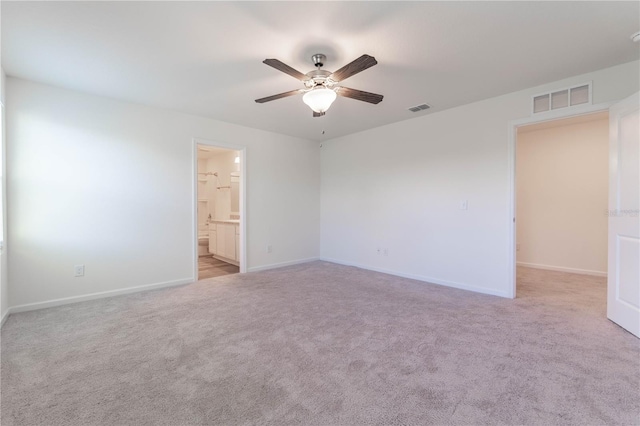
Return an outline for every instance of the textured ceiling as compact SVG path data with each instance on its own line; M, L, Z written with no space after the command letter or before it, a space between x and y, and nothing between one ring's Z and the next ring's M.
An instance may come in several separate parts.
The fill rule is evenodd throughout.
M232 123L317 140L331 138L422 115L575 75L639 59L640 44L631 42L629 36L640 29L640 2L199 2L1 2L2 65L8 75L113 98L205 116ZM379 106L339 97L324 118L313 118L299 95L263 104L255 104L254 99L302 87L298 81L261 63L264 58L277 58L304 73L314 68L310 56L315 53L327 54L326 69L333 71L364 53L375 56L379 64L343 82L345 86L385 95ZM428 112L412 113L406 108L425 102L433 106Z

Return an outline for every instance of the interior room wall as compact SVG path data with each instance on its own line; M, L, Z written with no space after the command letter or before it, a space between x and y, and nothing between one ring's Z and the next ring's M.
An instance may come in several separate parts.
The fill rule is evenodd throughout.
M203 158L198 158L197 164L198 166L198 173L205 173L206 171L207 160Z
M5 320L8 313L9 303L8 274L6 239L7 234L6 189L6 115L5 111L6 75L3 69L0 68L0 102L2 126L2 131L0 135L2 139L1 148L1 158L0 163L1 171L0 188L2 203L2 234L3 246L0 250L0 323Z
M237 151L230 150L224 153L218 154L213 156L208 160L207 165L209 171L218 173L217 177L214 176L210 177L212 194L215 208L212 217L218 220L226 220L230 219L231 210L230 205L230 188L217 189L218 186L223 187L230 186L230 180L231 172L235 172L239 170L239 165L234 162L235 158L239 155Z
M509 245L512 224L510 208L510 163L508 138L510 121L530 117L532 95L593 81L593 104L623 99L639 89L639 65L637 61L451 109L388 125L324 142L321 151L321 258L332 261L451 286L508 297L511 293ZM468 208L461 211L461 203L466 200ZM407 118L416 117L408 111Z
M591 120L578 123L566 120L554 123L555 127L538 129L530 126L519 129L517 138L516 187L518 263L527 266L572 272L605 275L607 270L607 240L608 218L605 213L608 207L609 125L608 114L595 114Z
M319 155L317 143L186 114L89 95L14 78L7 78L8 163L8 220L12 223L8 233L10 300L12 310L35 308L90 297L96 294L115 294L141 288L190 282L194 277L194 180L193 137L246 147L247 209L247 267L252 270L317 258L319 254ZM85 277L74 277L74 265L85 264ZM272 245L273 253L267 253L266 245Z

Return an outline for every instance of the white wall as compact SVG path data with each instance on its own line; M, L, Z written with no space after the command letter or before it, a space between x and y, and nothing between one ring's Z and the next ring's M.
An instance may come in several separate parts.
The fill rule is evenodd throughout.
M0 251L0 322L6 319L6 314L8 313L9 303L8 274L6 239L7 232L6 207L6 142L5 100L6 76L4 70L0 68L0 95L2 130L0 137L2 138L0 168L1 170L0 189L2 200L2 223L3 247Z
M124 290L138 286L191 281L194 273L193 208L193 137L247 146L247 216L248 268L252 269L317 257L319 253L319 155L317 143L189 115L97 97L12 78L8 78L8 219L11 224L8 235L10 300L11 307L34 304L95 293ZM86 276L73 278L75 264L86 264ZM273 253L266 253L266 244L273 244Z
M207 164L207 170L211 172L218 173L218 176L210 176L209 179L214 208L212 215L213 219L222 220L226 220L230 219L231 209L231 197L229 188L216 189L219 185L221 187L230 186L231 171L239 171L239 164L235 164L234 159L240 154L236 151L227 151L227 152L215 155L208 159Z
M593 80L593 101L599 103L622 99L638 90L639 65L637 61L607 69L409 120L377 128L324 142L322 150L321 217L321 258L333 261L502 296L510 295L508 246L510 229L508 129L510 121L530 116L532 95ZM468 200L468 210L459 210L461 200ZM388 255L377 254L377 248L388 248Z
M517 254L518 263L527 266L573 272L606 275L607 267L607 240L608 218L605 213L608 207L609 123L607 114L597 114L593 120L577 123L570 119L557 122L557 127L537 129L524 127L518 130L516 172L517 204L517 241L520 248Z

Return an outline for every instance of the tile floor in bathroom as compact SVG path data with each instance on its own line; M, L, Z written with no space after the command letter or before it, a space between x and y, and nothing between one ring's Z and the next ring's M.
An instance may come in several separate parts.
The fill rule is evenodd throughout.
M214 258L211 254L206 256L200 256L198 259L198 279L201 280L225 275L234 274L239 272L239 267Z

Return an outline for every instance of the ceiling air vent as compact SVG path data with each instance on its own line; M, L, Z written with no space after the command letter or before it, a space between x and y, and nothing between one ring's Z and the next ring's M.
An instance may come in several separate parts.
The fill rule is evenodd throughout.
M535 114L549 111L559 109L592 103L591 90L592 89L591 82L567 88L559 89L552 92L536 95L532 97L532 112Z
M431 108L428 104L422 104L420 105L408 108L409 111L416 112L422 111Z

